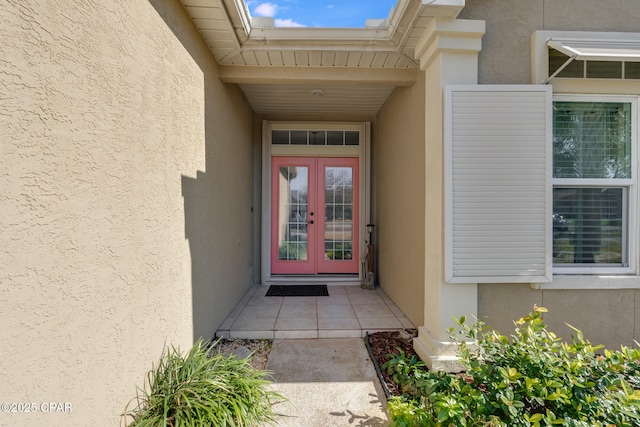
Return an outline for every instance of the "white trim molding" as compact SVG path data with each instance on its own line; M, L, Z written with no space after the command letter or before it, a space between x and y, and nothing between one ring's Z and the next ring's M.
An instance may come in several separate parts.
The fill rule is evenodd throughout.
M640 289L640 277L633 275L610 276L602 275L554 275L552 283L531 283L530 288L538 290L599 290L632 289Z

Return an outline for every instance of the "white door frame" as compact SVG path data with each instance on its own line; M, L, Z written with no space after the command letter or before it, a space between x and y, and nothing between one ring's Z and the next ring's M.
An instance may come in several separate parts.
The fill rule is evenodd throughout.
M262 126L262 211L261 256L261 284L265 285L273 280L271 272L271 215L272 211L271 202L271 156L286 156L351 157L359 157L360 205L358 223L360 240L358 258L363 259L367 246L363 241L368 238L366 226L370 221L370 189L371 185L370 160L370 122L298 122L268 121L264 120ZM359 130L359 146L327 146L271 145L271 130ZM359 270L358 277L348 278L338 275L334 277L327 275L322 275L322 281L350 281L354 282L362 280L362 269ZM296 281L306 280L317 281L319 276L295 276ZM286 280L288 276L277 276L278 281Z

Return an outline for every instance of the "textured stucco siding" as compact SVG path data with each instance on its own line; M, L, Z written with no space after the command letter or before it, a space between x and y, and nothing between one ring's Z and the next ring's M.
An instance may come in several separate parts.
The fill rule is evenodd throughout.
M178 1L130 0L86 1L8 0L0 3L0 260L0 340L2 347L0 393L1 402L71 402L73 412L58 414L0 414L0 426L116 426L120 414L167 343L187 348L197 336L211 337L222 320L251 283L252 112L237 88L224 87L216 77L217 65Z
M575 333L567 324L571 325L583 331L585 337L595 344L602 344L609 349L618 349L621 345L634 346L634 341L640 341L640 291L633 289L582 289L534 290L527 284L485 284L479 286L479 318L504 334L512 333L514 328L513 321L529 313L535 304L543 306L549 310L545 315L545 322L549 329L568 341Z
M640 8L637 0L467 0L465 7L459 15L460 19L486 20L486 31L482 43L482 50L479 54L479 84L531 84L531 63L530 42L532 33L537 30L590 31L640 32Z
M379 112L375 128L373 146L374 221L376 225L378 278L381 287L410 320L417 326L423 324L424 305L425 221L425 129L424 124L425 110L424 95L425 91L424 74L420 73L417 83L408 88L396 88Z
M486 31L479 56L479 84L532 84L531 67L531 35L538 30L626 32L640 32L640 5L637 0L526 0L470 0L458 18L486 20ZM620 344L633 345L633 340L640 338L640 292L633 289L555 289L534 290L527 284L485 284L478 287L478 316L503 332L513 331L513 321L529 312L535 304L546 306L550 311L545 317L550 328L565 338L569 338L572 332L565 322L582 329L586 337L596 343L602 343L611 348L617 348ZM598 91L605 92L607 83L603 81L598 87ZM574 283L579 284L582 279L576 276Z

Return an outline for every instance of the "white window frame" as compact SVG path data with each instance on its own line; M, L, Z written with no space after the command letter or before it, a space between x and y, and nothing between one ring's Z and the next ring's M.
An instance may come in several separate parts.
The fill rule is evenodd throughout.
M631 122L632 142L631 146L632 154L632 179L587 179L565 178L552 178L552 187L574 187L591 188L596 187L627 188L627 229L622 243L627 246L628 266L607 266L599 265L591 267L584 264L577 266L571 266L560 264L553 264L553 275L618 275L633 274L637 273L638 233L638 222L637 217L640 213L638 207L638 160L637 156L638 148L638 96L624 96L582 95L554 95L553 101L580 102L619 102L632 104Z

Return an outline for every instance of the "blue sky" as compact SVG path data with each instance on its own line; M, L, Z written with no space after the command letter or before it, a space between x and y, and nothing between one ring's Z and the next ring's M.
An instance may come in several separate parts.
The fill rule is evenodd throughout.
M331 1L313 0L244 0L252 17L264 16L275 18L275 27L320 27L343 28L364 28L366 19L383 19L388 17L392 8L398 0L335 0Z

